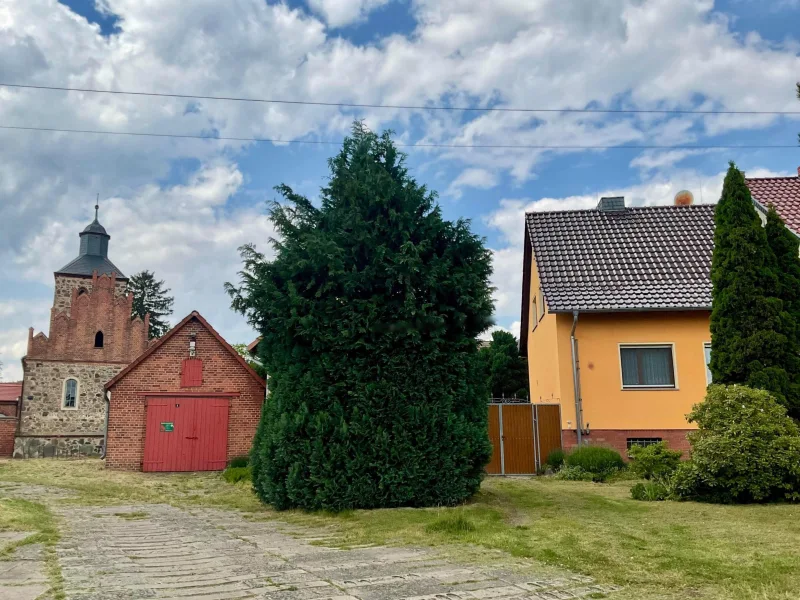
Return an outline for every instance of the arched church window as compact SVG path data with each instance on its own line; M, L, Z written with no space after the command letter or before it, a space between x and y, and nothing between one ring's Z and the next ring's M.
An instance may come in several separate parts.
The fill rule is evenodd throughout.
M67 378L64 383L62 404L62 408L67 409L73 409L77 408L78 389L78 381L73 378Z
M95 340L94 345L95 348L103 348L104 342L104 337L102 331L98 331L95 336Z
M86 288L81 287L78 291L78 296L81 296L87 294L88 292Z

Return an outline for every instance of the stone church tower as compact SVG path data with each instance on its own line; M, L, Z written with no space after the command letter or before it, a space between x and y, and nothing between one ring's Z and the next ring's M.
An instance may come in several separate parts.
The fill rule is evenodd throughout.
M149 314L143 319L131 319L133 295L127 292L127 279L108 258L109 235L98 220L96 206L95 220L80 233L79 256L55 273L55 294L50 320L49 336L29 330L27 353L23 360L23 381L21 414L14 452L14 457L32 457L80 453L95 454L100 452L105 434L106 404L104 385L148 347Z

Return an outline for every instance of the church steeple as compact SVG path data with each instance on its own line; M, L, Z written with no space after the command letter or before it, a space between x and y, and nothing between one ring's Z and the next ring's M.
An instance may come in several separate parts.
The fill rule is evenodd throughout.
M79 256L57 272L56 275L92 276L93 272L97 271L98 275L116 273L117 280L123 280L127 279L113 263L108 259L108 251L110 236L99 221L99 204L95 204L95 218L79 235L80 239Z

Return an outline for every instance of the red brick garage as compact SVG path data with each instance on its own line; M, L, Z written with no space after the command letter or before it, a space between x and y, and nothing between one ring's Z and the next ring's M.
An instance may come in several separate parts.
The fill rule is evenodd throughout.
M109 468L129 470L160 471L222 470L231 458L248 454L256 430L265 396L265 383L235 350L195 310L106 385L109 401L106 463Z

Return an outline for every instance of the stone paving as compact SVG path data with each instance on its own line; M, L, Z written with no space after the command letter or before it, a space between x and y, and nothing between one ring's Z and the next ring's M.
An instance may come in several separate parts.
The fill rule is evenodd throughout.
M66 596L69 600L98 600L171 599L228 600L250 598L286 600L561 600L612 596L619 588L595 583L591 578L575 575L533 577L510 570L455 564L439 558L433 550L417 548L364 547L340 549L325 546L325 532L308 530L278 521L250 521L238 512L207 509L184 510L165 505L142 504L122 507L77 507L56 502L48 502L61 521L62 536L56 550L62 571ZM0 598L18 598L6 594L14 588L0 586ZM31 488L13 490L15 494L30 493ZM0 495L12 491L0 485ZM37 596L19 596L20 600L31 600Z

